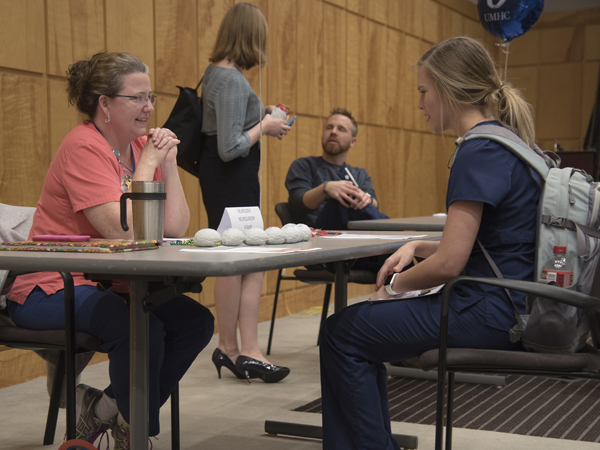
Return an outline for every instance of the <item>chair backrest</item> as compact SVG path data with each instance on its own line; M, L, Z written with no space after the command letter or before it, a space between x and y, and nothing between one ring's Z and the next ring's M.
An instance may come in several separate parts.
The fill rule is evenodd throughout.
M275 204L275 211L282 223L283 226L289 223L294 223L292 212L289 203L285 202Z
M35 207L27 207L7 205L0 203L0 242L7 242L25 240L27 239L32 225L34 213L36 209ZM6 302L6 295L12 282L8 276L9 272L4 270L0 270L0 309L5 308Z

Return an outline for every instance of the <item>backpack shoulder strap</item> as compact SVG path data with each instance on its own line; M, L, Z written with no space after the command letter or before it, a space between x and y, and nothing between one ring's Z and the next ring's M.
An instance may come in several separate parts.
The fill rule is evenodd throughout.
M458 147L465 141L473 139L488 139L499 143L508 149L545 180L546 179L550 168L556 167L556 163L549 157L543 154L541 150L534 150L529 147L515 134L506 128L496 125L484 125L476 127L476 130L470 131L456 141Z

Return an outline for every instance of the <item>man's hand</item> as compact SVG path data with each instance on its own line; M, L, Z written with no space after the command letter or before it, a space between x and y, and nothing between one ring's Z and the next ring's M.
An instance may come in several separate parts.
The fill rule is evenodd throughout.
M327 182L325 189L326 194L333 198L343 205L344 207L359 210L367 206L371 203L371 197L366 193L352 184L350 181L340 180L342 181L331 181Z

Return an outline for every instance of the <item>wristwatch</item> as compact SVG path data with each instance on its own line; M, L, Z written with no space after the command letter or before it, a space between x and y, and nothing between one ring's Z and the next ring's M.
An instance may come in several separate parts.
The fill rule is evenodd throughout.
M385 289L388 294L392 296L395 296L401 294L398 292L396 292L392 289L396 276L400 274L395 272L391 279L390 284L384 286Z

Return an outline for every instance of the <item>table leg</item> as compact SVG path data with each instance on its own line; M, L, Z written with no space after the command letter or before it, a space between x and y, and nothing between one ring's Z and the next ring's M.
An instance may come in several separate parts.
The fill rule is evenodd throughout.
M130 281L130 373L130 450L147 450L149 431L148 425L149 415L149 354L148 350L149 342L149 317L143 307L143 300L148 294L148 282L142 281Z
M349 261L338 261L334 263L334 281L335 287L334 308L334 312L337 313L347 306L347 295L348 273L351 266L356 261L352 260L349 265Z

